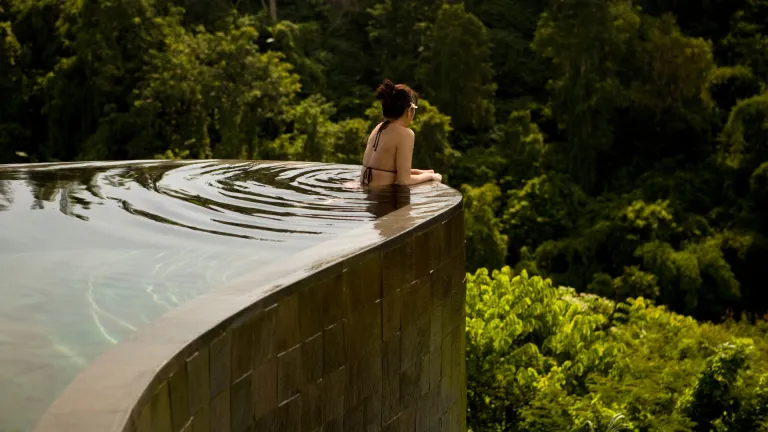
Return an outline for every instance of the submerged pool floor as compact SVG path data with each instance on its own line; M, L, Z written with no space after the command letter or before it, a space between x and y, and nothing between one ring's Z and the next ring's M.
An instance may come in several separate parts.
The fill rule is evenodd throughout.
M0 166L0 367L0 430L28 430L74 377L102 352L150 321L191 298L365 224L372 224L377 218L404 205L430 201L393 191L372 193L357 186L358 166L304 163L234 162L146 162Z

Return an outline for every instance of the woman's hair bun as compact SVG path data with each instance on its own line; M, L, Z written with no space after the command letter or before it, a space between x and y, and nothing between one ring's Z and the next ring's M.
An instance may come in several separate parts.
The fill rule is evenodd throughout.
M378 87L376 90L376 96L378 100L385 100L389 99L394 96L396 92L396 88L393 82L389 79L385 79Z

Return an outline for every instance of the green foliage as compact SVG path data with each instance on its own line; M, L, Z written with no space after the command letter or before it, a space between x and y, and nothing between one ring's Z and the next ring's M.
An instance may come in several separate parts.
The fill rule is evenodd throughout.
M498 125L490 132L488 139L488 146L473 146L466 150L461 159L457 161L452 178L456 183L464 183L479 184L491 182L497 182L505 189L513 189L517 187L524 181L540 173L540 168L546 149L542 132L536 124L531 121L531 115L529 111L513 111L509 116L506 123Z
M514 273L507 267L490 274L484 267L467 278L467 353L469 425L473 431L512 431L672 430L679 431L719 430L757 430L758 425L768 420L764 382L768 358L768 346L763 339L763 329L733 322L723 326L703 324L652 305L641 297L617 304L593 295L577 294L573 289L553 286L550 280ZM712 429L717 423L725 428Z
M412 128L417 133L413 167L440 171L445 182L464 191L469 268L508 266L541 277L513 276L508 268L489 277L482 269L470 279L470 422L475 430L605 431L624 427L640 431L750 431L767 429L768 398L763 316L767 313L768 239L768 0L518 0L383 0L278 0L276 21L270 18L267 1L203 2L192 0L6 0L0 6L0 163L111 159L250 158L360 163L367 137L382 115L371 94L383 77L409 84L423 94ZM699 324L666 309L725 325ZM757 325L727 321L742 315ZM545 279L580 290L555 288Z
M306 23L296 23L288 21L280 21L270 28L273 39L271 48L279 51L285 54L285 60L294 66L296 73L302 78L302 92L305 96L324 92L327 88L327 82L324 75L326 70L324 64L327 60L328 54L321 49L322 32L317 23L310 22Z
M743 65L752 69L757 77L764 82L768 81L768 33L768 3L763 0L746 0L740 2L741 8L731 16L731 23L728 34L723 38L722 43L726 64L733 65Z
M491 264L500 267L504 264L507 253L508 239L506 235L502 234L502 222L494 215L500 204L501 191L498 186L490 183L478 188L473 188L465 185L461 188L464 196L465 232L468 239L466 246L467 254L467 265L469 269L474 270Z
M541 244L548 239L563 237L574 228L574 216L578 214L583 210L587 197L579 188L562 176L555 174L545 174L526 181L522 188L510 191L510 197L503 218L507 234L517 249L523 246L533 246Z
M525 102L545 102L547 98L545 87L551 73L549 62L534 52L530 45L540 16L549 2L542 0L531 0L510 2L506 0L466 0L465 3L467 11L477 16L488 29L491 40L491 57L494 73L494 80L497 84L495 104L498 120L503 122L512 111L519 110Z
M747 67L741 65L734 67L720 67L713 71L707 84L707 96L715 103L718 108L727 113L740 101L756 95L761 92L761 85L759 80L753 74L751 70Z
M159 130L163 141L170 143L170 149L190 149L196 158L246 158L259 152L255 147L260 125L269 120L281 120L287 115L286 110L299 89L298 76L291 73L290 65L282 61L282 56L275 52L261 53L252 42L257 36L256 29L248 19L239 20L232 32L211 34L199 29L195 32L178 31L181 27L175 27L166 37L167 50L152 57L150 78L142 87L136 102L137 117L154 119L164 125L169 124L182 126L180 134L177 127L165 133L160 125L150 125L147 130ZM220 138L211 146L210 135L213 131ZM151 137L139 137L139 142L150 142Z
M370 54L375 58L376 69L380 72L381 76L388 77L397 82L408 82L413 80L415 72L419 64L419 57L424 39L434 21L436 12L442 2L437 0L410 1L406 0L383 0L375 2L368 10L371 18L367 27L370 40L371 50Z
M768 93L740 101L732 110L727 123L723 129L721 136L721 144L720 161L730 168L751 172L763 161L768 160L768 149L765 145L768 140Z
M424 52L420 60L418 75L420 81L426 90L427 96L444 112L450 116L455 126L462 129L469 128L481 129L492 126L494 119L494 106L492 100L495 88L490 60L491 49L489 35L483 23L471 13L466 12L462 3L454 4L446 4L441 8L426 40Z
M590 189L596 181L596 154L610 147L612 132L610 124L610 113L619 101L621 87L617 77L619 61L628 49L628 42L640 26L640 18L630 3L618 0L558 0L549 11L543 13L534 40L534 47L544 56L551 59L557 71L556 77L551 83L551 95L553 110L560 126L566 130L568 144L565 151L568 156L568 171L583 187Z

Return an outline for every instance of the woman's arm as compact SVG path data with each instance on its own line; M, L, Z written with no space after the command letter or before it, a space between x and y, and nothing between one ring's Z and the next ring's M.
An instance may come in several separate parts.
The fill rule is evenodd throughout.
M412 172L412 159L415 137L413 131L409 130L405 135L405 139L400 142L396 150L397 182L401 185L412 185L426 182L434 179L436 174L425 172L414 174Z
M412 173L410 174L415 175L426 173L434 173L434 170L427 170L413 169L412 167L411 172Z

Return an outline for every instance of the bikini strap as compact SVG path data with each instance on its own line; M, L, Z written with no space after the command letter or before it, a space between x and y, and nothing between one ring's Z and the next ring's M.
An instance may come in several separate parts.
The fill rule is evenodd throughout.
M374 151L377 151L381 134L384 129L390 124L390 120L384 120L378 130L376 134L374 142L372 148L373 146ZM363 174L363 185L368 184L372 181L373 173L373 168L369 167L364 167L366 168ZM396 171L380 170L384 171L396 173Z
M363 184L365 185L369 184L372 180L373 175L371 167L366 167L366 168L363 175Z
M384 120L378 130L374 141L373 147L374 151L376 151L378 147L381 134L384 129L389 125L390 121L388 120Z

